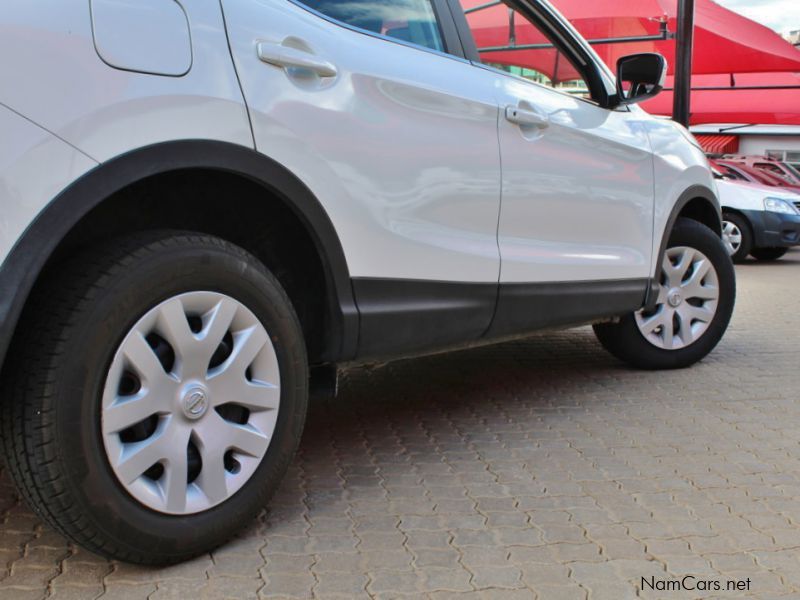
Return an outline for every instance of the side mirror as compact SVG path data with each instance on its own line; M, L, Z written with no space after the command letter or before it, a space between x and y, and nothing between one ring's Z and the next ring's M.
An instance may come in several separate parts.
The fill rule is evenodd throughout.
M643 53L621 57L617 63L617 96L619 105L633 104L656 96L662 89L665 81L667 70L667 63L664 57L656 53Z

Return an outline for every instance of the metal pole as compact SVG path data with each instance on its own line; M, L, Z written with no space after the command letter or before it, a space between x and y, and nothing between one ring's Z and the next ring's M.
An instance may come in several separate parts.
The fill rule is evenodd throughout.
M689 127L691 82L692 55L694 24L694 0L678 0L677 12L676 61L674 73L673 119L686 127Z

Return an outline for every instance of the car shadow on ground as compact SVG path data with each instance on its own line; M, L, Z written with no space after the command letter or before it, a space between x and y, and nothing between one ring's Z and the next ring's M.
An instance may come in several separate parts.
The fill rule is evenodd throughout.
M267 520L280 530L279 522L299 518L304 511L328 503L342 506L360 493L365 499L380 490L383 469L391 468L392 473L403 473L403 464L408 467L405 480L413 486L418 479L414 466L420 462L444 462L449 452L474 452L473 441L482 443L495 436L499 423L509 423L509 436L528 427L546 429L546 414L581 409L596 400L625 397L618 387L622 376L640 393L654 373L629 369L604 351L589 328L575 330L542 333L525 339L381 364L356 367L342 372L337 398L312 401L298 457L274 502L278 507Z

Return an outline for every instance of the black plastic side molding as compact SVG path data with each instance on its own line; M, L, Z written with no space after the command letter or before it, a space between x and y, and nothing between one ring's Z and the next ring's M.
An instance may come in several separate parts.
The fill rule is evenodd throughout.
M360 316L360 327L357 358L390 357L441 349L476 340L488 329L494 312L497 290L497 283L470 283L392 279L354 278L353 287Z
M577 325L629 313L642 307L649 283L648 279L517 284L475 283L355 278L353 287L360 315L360 328L357 359L386 358L444 349L479 341L489 341L558 326Z
M496 315L486 336L490 338L521 334L547 328L588 323L599 319L624 315L642 308L649 282L645 277L641 279L521 284L504 284L500 286Z

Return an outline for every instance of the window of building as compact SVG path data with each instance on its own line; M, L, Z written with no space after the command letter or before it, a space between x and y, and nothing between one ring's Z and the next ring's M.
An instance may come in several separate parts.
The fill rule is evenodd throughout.
M767 150L766 156L773 159L785 162L792 167L794 171L797 171L797 177L800 178L800 151L774 150Z

